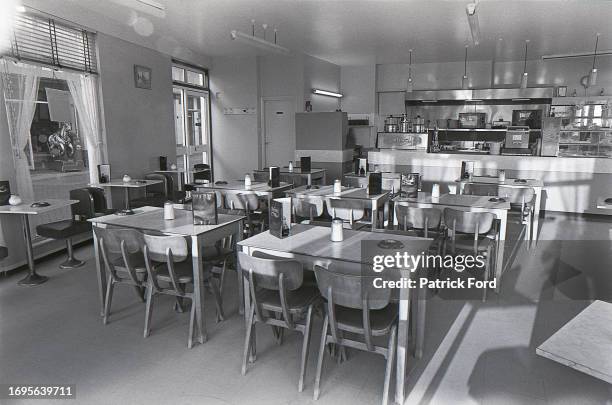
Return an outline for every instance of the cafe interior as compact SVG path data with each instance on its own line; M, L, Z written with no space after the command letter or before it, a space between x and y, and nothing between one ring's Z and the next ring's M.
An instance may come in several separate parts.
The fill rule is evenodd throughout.
M42 403L69 399L86 404L612 404L612 2L600 0L298 0L78 0L2 0L0 12L0 403Z

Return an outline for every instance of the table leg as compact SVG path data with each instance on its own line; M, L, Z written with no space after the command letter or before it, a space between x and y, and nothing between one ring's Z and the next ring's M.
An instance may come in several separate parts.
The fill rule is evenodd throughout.
M243 223L244 222L240 221L237 226L237 230L234 237L235 242L234 245L236 253L235 264L236 262L236 270L238 281L239 310L239 314L246 314L245 310L244 291L244 285L242 272L239 263L237 254L238 252L237 243L242 240L243 234Z
M248 315L250 312L250 286L249 282L247 278L243 278L243 289L244 307L245 323L246 327L249 327L248 320ZM247 254L247 255L251 255L250 249L247 247L243 247L243 252Z
M421 359L423 355L424 348L425 332L426 310L427 304L427 287L419 287L417 292L416 309L416 334L414 335L415 343L415 356L417 359Z
M539 235L539 222L541 203L542 192L542 188L537 188L535 198L535 205L534 214L531 239L532 246L535 246L537 243Z
M372 229L373 231L377 229L378 211L377 207L377 203L376 201L372 201Z
M408 360L409 346L409 330L410 326L409 322L410 306L410 290L405 288L400 291L399 312L399 317L397 333L397 350L396 373L396 383L395 402L399 404L403 404L405 399L405 388L406 372Z
M26 247L27 260L29 271L27 276L19 281L18 284L21 285L30 286L42 284L48 280L48 277L40 275L36 273L35 268L33 254L33 250L31 240L31 235L28 215L22 215L22 221L24 236Z
M191 236L192 244L192 258L194 290L193 294L193 298L195 302L196 316L196 335L199 343L204 343L207 339L204 317L204 268L202 260L201 244L198 236Z
M93 235L93 239L95 260L97 280L98 282L98 293L101 307L100 312L101 316L104 316L104 308L105 298L107 283L104 271L104 267L102 261L99 244L98 238L94 230ZM96 227L95 223L93 226Z
M504 262L504 257L505 243L507 223L507 210L500 210L495 214L500 221L499 240L497 246L496 262L495 271L496 287L495 289L496 293L499 293L501 282L501 278L503 270Z
M124 189L124 209L118 212L118 214L125 215L130 215L134 214L134 211L130 209L130 204L129 187L123 187ZM146 186L145 188L145 193L146 191Z

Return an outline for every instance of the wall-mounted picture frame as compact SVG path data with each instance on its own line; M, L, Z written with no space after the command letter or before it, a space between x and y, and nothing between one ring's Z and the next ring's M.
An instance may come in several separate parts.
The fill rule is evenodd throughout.
M152 77L152 69L144 66L138 65L134 65L134 79L135 87L145 89L151 89Z

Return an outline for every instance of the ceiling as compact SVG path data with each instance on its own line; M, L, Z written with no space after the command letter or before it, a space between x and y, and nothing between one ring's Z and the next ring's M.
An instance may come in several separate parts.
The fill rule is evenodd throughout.
M409 47L414 49L413 63L463 61L464 47L471 38L465 10L468 0L175 0L152 0L166 8L162 11L143 3L151 0L24 0L25 4L95 29L172 54L179 50L212 56L251 55L255 52L251 47L231 41L229 31L235 29L250 32L252 19L256 20L258 35L262 34L261 23L268 23L268 39L272 36L272 25L279 29L279 43L295 51L302 52L341 65L360 65L378 63L407 63ZM522 60L524 51L524 40L529 39L529 59L536 59L545 54L592 51L597 31L601 33L599 50L612 49L612 0L479 0L477 10L481 34L480 45L469 49L470 60Z

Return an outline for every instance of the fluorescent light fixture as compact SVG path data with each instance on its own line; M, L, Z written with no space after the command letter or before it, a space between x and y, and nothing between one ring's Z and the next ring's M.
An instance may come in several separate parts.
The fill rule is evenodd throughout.
M513 98L510 100L514 102L523 101L530 101L530 99L528 98Z
M164 5L153 0L135 0L138 2L143 4L157 9L161 11L165 11L165 7Z
M481 102L484 100L478 99L468 99L470 100L466 100L466 102Z
M423 103L436 103L439 101L437 100L422 100Z
M292 53L289 49L276 44L267 40L235 30L232 30L230 34L231 34L231 39L251 45L261 49L286 55Z
M471 33L472 39L474 45L479 45L480 37L480 31L478 17L476 11L477 4L475 3L469 3L466 7L466 12L469 25Z
M315 94L333 97L338 98L342 98L343 96L343 94L335 92L318 89L313 88L312 91Z
M27 11L26 7L22 5L17 5L16 7L16 11L19 13L26 13Z
M463 90L469 89L469 79L467 73L467 67L468 51L468 47L466 44L465 49L464 69L464 74L462 78L461 87Z
M597 33L596 37L595 50L594 48L593 62L592 69L590 72L589 77L589 81L588 86L592 86L596 85L597 73L597 69L595 68L596 58L597 56L598 42L600 34L601 33Z
M413 90L413 81L411 72L412 62L412 49L410 49L409 52L409 72L407 81L406 86L406 91L407 93L411 93Z
M582 52L580 53L571 53L557 54L543 55L542 60L566 59L575 58L592 57L596 55L592 52ZM596 56L600 57L603 56L608 56L612 55L612 50L607 50L603 51L598 51Z

